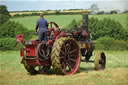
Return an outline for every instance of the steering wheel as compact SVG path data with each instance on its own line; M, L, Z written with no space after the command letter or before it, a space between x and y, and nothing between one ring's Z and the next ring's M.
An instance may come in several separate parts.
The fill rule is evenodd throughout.
M57 30L59 30L59 26L54 22L50 22L49 21L48 26L50 25L51 31L52 29L55 30L56 27ZM55 28L54 27L52 26L55 26Z
M49 28L47 30L47 38L48 36L50 41L51 40L60 34L60 29L58 25L54 22L49 22L48 25Z

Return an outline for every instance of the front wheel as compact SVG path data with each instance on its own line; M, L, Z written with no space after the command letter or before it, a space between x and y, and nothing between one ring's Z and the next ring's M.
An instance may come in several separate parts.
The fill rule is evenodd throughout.
M66 38L61 38L55 41L55 43L54 43L51 55L51 59L52 65L56 73L61 74L72 74L76 73L77 69L78 70L80 63L80 52L79 47L75 41L75 40L71 38L68 38L64 37Z
M100 52L96 55L95 60L95 70L104 70L106 65L106 57L104 53L105 52Z

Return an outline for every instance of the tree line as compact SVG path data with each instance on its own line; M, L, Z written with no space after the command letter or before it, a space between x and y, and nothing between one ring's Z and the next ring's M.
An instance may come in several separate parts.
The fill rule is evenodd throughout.
M70 12L71 11L67 12L62 12L58 10L54 11L56 12L48 13L50 12L46 11L41 12L45 15L75 15L82 14L82 11ZM19 17L33 16L37 16L41 14L40 13L34 12L28 14L27 13L19 14L17 14L11 15L12 18ZM99 11L99 12L93 14L99 15L100 14L117 14L119 13L115 10L111 10L110 12ZM128 11L124 11L126 12L122 12L124 13L128 13ZM92 12L88 13L91 14L92 14Z

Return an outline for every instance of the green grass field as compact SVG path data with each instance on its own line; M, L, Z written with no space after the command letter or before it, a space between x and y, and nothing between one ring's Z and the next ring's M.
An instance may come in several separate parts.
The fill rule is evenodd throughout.
M72 23L70 22L74 19L78 21L78 20L82 19L82 15L48 15L50 16L45 16L45 18L49 21L47 22L53 21L57 23L60 27L60 28L64 28L65 27L70 23ZM24 26L31 30L34 30L35 28L36 22L39 18L39 16L31 16L27 17L23 17L10 19L16 21L23 24ZM126 14L115 14L101 15L89 15L89 17L95 17L99 19L104 19L102 18L108 17L112 19L114 19L120 22L123 26L125 28L128 29L128 28L126 28L126 24L128 23L126 19L128 16L127 12Z
M48 74L47 74L29 75L24 68L22 64L20 64L20 62L19 51L8 51L4 52L0 52L0 85L128 85L128 51L105 51L106 57L107 55L107 60L106 69L101 71L95 71L94 68L94 64L92 63L86 63L82 62L80 66L80 72L72 75L67 75L63 76L61 75L57 75L52 71L54 70L50 70ZM96 55L97 51L95 51L93 55L91 60L93 60L95 55Z
M45 17L48 22L53 21L55 22L62 28L66 26L68 24L74 19L79 20L81 19L81 16L79 15L51 15L49 16L45 16ZM20 17L22 18L11 19L13 20L23 24L25 26L29 29L31 30L35 30L35 26L37 21L40 17L38 16L33 16L29 17L22 17L24 18Z

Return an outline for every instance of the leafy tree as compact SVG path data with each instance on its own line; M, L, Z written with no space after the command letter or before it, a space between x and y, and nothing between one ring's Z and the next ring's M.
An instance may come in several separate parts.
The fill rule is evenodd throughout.
M18 23L13 21L9 21L7 22L0 27L0 38L15 38L17 34L24 34L24 38L27 39L31 39L31 36L29 30L21 24Z
M110 10L110 14L115 14L119 13L115 10L112 10L111 12Z
M0 26L9 20L10 15L8 11L6 6L4 5L0 5Z
M48 14L48 11L46 11L42 12L46 15Z
M72 29L76 26L77 26L77 23L75 19L73 19L71 23L67 25L67 27L65 28Z
M123 12L124 13L128 13L128 9Z
M126 22L126 29L128 26L128 17L127 15Z
M101 11L96 14L104 14L106 12L103 11Z
M122 40L128 41L128 30L124 29L121 29L117 35L117 38L115 39Z
M12 17L20 17L22 15L18 14L16 14Z
M2 24L3 24L9 20L9 16L1 14L0 15L0 26L2 26Z
M6 6L4 5L0 5L0 14L6 15L10 17L10 15L8 11Z
M58 11L57 9L55 12L56 15L59 15L60 13L59 9Z

